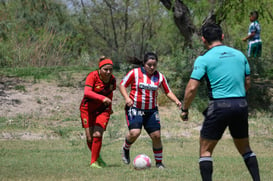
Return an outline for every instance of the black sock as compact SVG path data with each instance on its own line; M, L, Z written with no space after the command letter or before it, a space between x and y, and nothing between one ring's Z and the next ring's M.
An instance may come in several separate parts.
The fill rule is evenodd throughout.
M252 177L253 181L260 181L259 169L258 164L258 163L255 153L254 154L251 150L250 152L248 152L242 155L244 159L244 161Z
M202 157L199 159L199 163L200 173L203 181L211 181L212 179L213 165L213 161L211 157Z

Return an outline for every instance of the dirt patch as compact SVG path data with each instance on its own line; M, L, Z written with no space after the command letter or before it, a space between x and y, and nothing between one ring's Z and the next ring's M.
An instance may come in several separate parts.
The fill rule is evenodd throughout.
M41 116L48 116L57 112L61 111L64 113L69 112L78 108L83 94L82 88L68 87L59 87L54 83L42 81L38 83L33 83L30 81L9 77L0 78L0 116L11 117L15 116L19 114L24 114L37 113Z
M42 81L33 83L32 80L21 79L16 77L0 77L0 116L8 119L7 124L13 124L13 118L19 115L34 115L39 118L36 122L40 125L49 125L53 127L61 125L63 126L67 126L66 124L74 124L69 126L80 126L79 107L83 94L83 76L78 76L81 80L72 79L78 83L74 84L80 86L62 87L58 86L58 82L51 81L53 82ZM179 118L179 112L172 103L165 106L160 106L159 109L160 115L162 119L162 135L169 137L187 137L198 136L202 119L203 118L199 118L195 122L192 120L186 123L182 122ZM46 130L42 130L36 129L35 131L26 129L20 132L2 131L0 135L0 139L21 139L28 140L51 139L55 139L59 137L56 133ZM124 115L123 106L124 101L118 90L114 91L113 108L116 109L114 115L119 115ZM273 101L273 91L272 82L270 81L263 84L259 81L255 81L256 86L261 86L265 85L269 91L269 94L271 98L271 104ZM65 123L60 120L67 117L71 117L77 121ZM172 125L169 127L169 123L165 122L166 119L172 119ZM84 138L83 133L79 133L79 137ZM126 124L123 129L127 131ZM119 116L115 116L119 119L123 119ZM28 123L26 122L20 124L26 124L26 128ZM123 120L113 120L116 121L125 121ZM173 115L169 113L173 111ZM56 117L53 119L49 117ZM178 129L173 129L174 127Z

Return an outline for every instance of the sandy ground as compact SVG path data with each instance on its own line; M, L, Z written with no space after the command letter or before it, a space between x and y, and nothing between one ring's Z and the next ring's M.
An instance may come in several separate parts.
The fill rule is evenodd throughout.
M63 87L58 86L58 82L47 82L42 80L38 82L33 83L33 80L29 80L12 77L0 77L0 117L4 117L9 119L12 124L12 118L21 115L30 115L32 114L41 119L38 121L42 121L46 122L47 118L58 115L73 115L79 115L79 107L83 94L83 87L84 83L83 80L74 80L77 86ZM0 135L0 139L12 139L13 137L24 139L41 139L55 137L49 133L25 131L19 133L5 132L3 131ZM183 124L184 130L177 132L171 132L163 130L162 132L166 137L179 136L177 135L188 137L192 135L192 132L198 133L201 126L191 122L186 124L180 123L180 120L176 120L175 123L179 128ZM124 100L122 98L118 90L114 91L113 107L122 104ZM167 106L164 107L160 106L159 110L162 117L170 115L171 108ZM273 91L271 83L267 90ZM80 118L77 117L78 121L75 123L80 124ZM162 125L167 127L162 120ZM49 123L41 123L45 125ZM176 112L179 115L178 109ZM85 135L81 134L82 138ZM124 128L126 131L126 124ZM272 95L271 99L273 99Z
M44 81L37 83L31 83L31 81L23 80L16 78L10 78L6 77L0 79L0 116L11 117L17 114L24 114L37 113L41 116L47 116L55 112L62 111L70 111L78 107L83 94L83 89L78 87L59 87L54 83L44 82Z
M33 83L33 80L27 80L14 77L0 77L0 116L9 119L7 124L12 124L14 120L13 119L19 115L26 116L30 115L34 116L39 125L43 124L57 124L55 125L65 124L60 120L54 119L56 120L49 119L49 117L67 117L70 115L76 119L70 126L80 126L80 117L74 115L79 115L79 107L83 94L83 89L84 82L81 80L75 80L77 86L71 87L59 87L57 82L50 82L42 81ZM22 139L26 140L41 139L54 139L58 136L51 132L47 132L48 130L35 131L25 129L27 130L21 132L7 131L2 131L0 134L0 139ZM123 115L124 113L123 108L119 110L123 105L124 101L118 90L114 91L113 106L116 115ZM165 128L162 132L165 136L170 137L179 134L186 136L191 135L187 132L168 132ZM160 114L163 118L170 113L170 108L160 106ZM124 122L124 126L121 131L126 132L127 128L125 124L125 120L115 120ZM179 113L176 109L177 116L176 117L178 124L182 124L179 118ZM165 126L163 120L161 125ZM84 133L79 136L84 137ZM199 130L199 127L195 128ZM118 83L120 80L117 80Z

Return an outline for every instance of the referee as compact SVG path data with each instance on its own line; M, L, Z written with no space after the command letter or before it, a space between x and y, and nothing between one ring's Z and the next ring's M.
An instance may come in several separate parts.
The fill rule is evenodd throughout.
M216 145L221 138L226 128L228 127L236 148L241 155L254 181L260 181L259 171L257 159L255 154L251 149L249 144L248 123L248 105L246 99L246 92L250 86L250 68L246 57L240 51L222 44L223 36L221 26L214 24L205 24L202 28L202 41L208 50L202 55L195 60L194 67L189 81L185 90L184 101L182 108L181 118L185 121L188 121L189 108L196 94L200 81L204 78L206 79L209 92L210 101L208 107L203 113L205 118L200 133L200 157L199 161L200 173L203 181L212 181L213 163L212 154Z

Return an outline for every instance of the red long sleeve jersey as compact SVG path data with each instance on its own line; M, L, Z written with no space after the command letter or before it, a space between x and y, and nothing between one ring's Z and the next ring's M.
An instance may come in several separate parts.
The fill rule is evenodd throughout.
M158 93L157 92L161 86L166 94L170 92L171 91L169 87L166 79L163 74L157 71L151 76L148 76L144 68L140 66L140 68L131 69L123 79L120 84L127 88L130 84L131 85L131 89L129 97L133 100L133 107L135 107L141 109L154 109L157 105L157 97Z
M86 79L85 85L84 96L82 100L81 107L88 106L89 110L91 111L95 111L100 108L105 97L107 97L111 99L112 101L113 93L113 92L116 88L116 80L114 76L112 75L109 82L108 83L104 83L100 78L98 71L99 70L97 70L90 73L89 74Z

